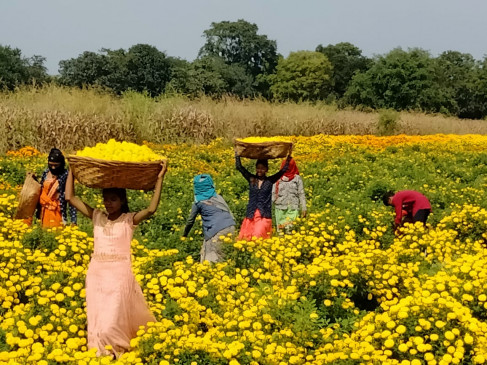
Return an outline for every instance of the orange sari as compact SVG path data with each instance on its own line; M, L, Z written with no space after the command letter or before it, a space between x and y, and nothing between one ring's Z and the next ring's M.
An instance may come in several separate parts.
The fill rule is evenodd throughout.
M59 199L59 191L58 193L59 182L57 178L51 176L46 179L43 184L39 201L41 206L41 214L40 216L42 227L48 228L53 227L59 227L63 225L61 210Z

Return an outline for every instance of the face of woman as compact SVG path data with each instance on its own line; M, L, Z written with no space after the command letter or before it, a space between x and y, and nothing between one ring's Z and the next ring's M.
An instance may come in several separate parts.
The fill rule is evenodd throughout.
M265 165L261 164L257 164L256 167L256 175L259 177L264 177L268 171L268 169Z
M55 175L59 175L62 171L61 167L61 163L59 162L53 162L49 161L48 164L48 168L51 173L51 174Z
M109 215L121 211L122 206L123 202L117 194L108 192L104 192L106 193L103 193L103 199L104 205L106 210Z

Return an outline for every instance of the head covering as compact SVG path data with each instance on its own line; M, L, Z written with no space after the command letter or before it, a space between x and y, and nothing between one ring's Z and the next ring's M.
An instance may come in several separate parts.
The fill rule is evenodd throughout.
M60 150L56 148L52 148L48 156L48 161L51 162L61 163L63 166L65 163L65 159L63 154Z
M65 160L64 156L60 150L56 148L52 148L48 156L48 162L59 163L59 166L55 167L49 166L48 167L52 175L58 176L65 172Z
M276 197L277 197L279 190L279 185L280 181L286 178L286 181L292 181L296 175L299 175L299 171L297 167L296 163L292 157L289 161L287 170L286 171L282 177L275 184L275 191ZM280 169L283 169L286 163L287 159L286 159L282 161Z
M193 180L194 187L194 191L195 203L200 201L209 199L212 197L217 195L215 189L213 181L209 174L200 174L195 176Z
M294 175L299 175L299 171L296 164L295 160L292 157L289 161L288 168L286 172L285 172L283 176L287 177L289 180L290 181L296 176ZM284 168L285 165L287 160L286 159L282 161L280 169Z

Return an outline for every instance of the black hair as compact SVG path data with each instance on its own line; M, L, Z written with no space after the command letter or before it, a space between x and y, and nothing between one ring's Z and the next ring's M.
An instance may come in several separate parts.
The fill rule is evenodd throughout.
M129 209L127 196L126 189L120 188L105 188L103 189L102 190L102 194L114 194L119 197L122 203L121 210L122 213L126 213L130 212L130 209Z
M267 170L269 166L268 164L268 160L266 159L258 159L256 162L256 166L260 164L267 168Z
M387 206L391 204L389 204L389 199L395 195L396 194L392 191L388 191L384 193L382 197L383 204Z

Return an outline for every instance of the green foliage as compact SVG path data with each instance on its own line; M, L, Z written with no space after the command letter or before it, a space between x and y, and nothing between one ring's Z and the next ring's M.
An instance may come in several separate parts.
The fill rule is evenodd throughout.
M257 25L241 19L235 22L225 21L211 23L211 28L204 31L204 35L206 42L199 52L200 57L206 56L221 57L226 64L238 64L242 66L254 77L262 73L271 73L277 65L278 58L276 42L268 39L266 35L259 35Z
M23 236L22 241L23 246L32 250L38 249L41 250L45 250L48 252L52 252L58 247L58 243L54 234L43 229L40 225L36 225L31 232L28 233Z
M121 93L128 90L132 90L140 92L146 92L153 97L162 93L171 76L171 62L164 53L149 45L143 44L138 44L133 46L126 51L122 49L116 50L102 49L101 53L85 52L77 57L60 62L60 84L81 87L88 85L106 87L111 89L117 93Z
M352 105L362 105L377 108L389 108L397 110L422 110L436 112L440 111L441 107L446 104L446 97L439 88L435 78L434 69L435 63L428 52L420 49L412 49L407 51L397 48L383 56L378 56L369 70L364 73L360 73L354 76L345 95L348 102Z
M3 351L10 351L10 347L6 342L6 332L2 329L0 327L0 352Z
M240 80L236 85L241 85L240 87L230 86L228 91L240 96L258 93L263 95L267 95L269 90L269 85L265 76L273 73L278 62L278 57L276 41L268 39L266 35L259 35L257 25L241 19L235 22L225 21L212 23L210 28L204 31L205 43L199 52L199 57L203 58L206 56L220 58L226 65L237 65L242 68L229 68L230 74L234 74L231 78ZM248 76L252 83L252 89L248 90L247 88ZM245 85L244 92L240 89L242 85ZM227 75L227 79L232 75Z
M360 72L364 72L371 66L371 60L362 55L362 51L358 48L350 43L346 42L342 42L334 45L329 44L325 47L321 45L317 46L316 51L324 54L331 63L333 68L332 73L333 92L337 98L341 98L347 89L350 81L355 73Z
M270 91L274 98L280 100L305 101L314 101L324 99L329 93L331 89L331 80L330 82L332 68L331 64L326 57L322 53L309 51L300 51L298 52L291 52L288 58L284 59L280 59L274 75L269 76L271 86Z
M174 73L175 77L171 80L170 84L176 91L193 96L208 95L221 97L225 94L232 94L241 97L251 96L254 93L252 77L246 71L244 67L238 64L226 64L222 58L211 56L206 56L195 60L190 64L186 64L179 67Z
M397 125L400 119L400 113L394 110L386 109L386 110L380 110L377 128L380 135L390 135L394 133L397 128Z
M34 83L41 83L47 80L47 75L45 65L44 67L45 58L41 56L36 55L30 58L31 59L23 57L20 49L0 45L0 89L12 90L23 84Z

